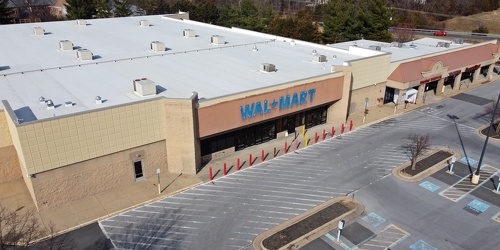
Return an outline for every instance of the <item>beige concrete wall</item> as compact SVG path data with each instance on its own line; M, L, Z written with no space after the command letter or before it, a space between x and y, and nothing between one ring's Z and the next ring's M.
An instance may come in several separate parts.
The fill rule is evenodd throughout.
M40 211L45 209L81 199L116 187L129 185L136 182L133 162L141 159L145 178L154 176L158 167L163 172L168 171L165 140L153 143L107 155L55 169L36 174L34 178L31 178L37 200L37 204Z
M0 148L13 145L12 138L11 140L11 136L7 122L7 119L5 110L0 110Z
M29 174L38 173L75 163L159 141L165 140L165 122L163 114L162 98L147 101L88 112L75 115L49 119L31 123L18 125L17 129L26 167Z
M370 85L366 87L358 89L352 91L351 95L351 99L349 109L349 113L358 112L363 112L365 105L365 98L368 98L368 109L379 104L383 104L383 100L385 94L386 82L374 85Z
M352 68L352 91L384 82L386 82L390 72L389 70L390 68L391 54L385 54L383 55L377 56L350 61L349 62Z
M343 81L342 98L330 106L327 111L327 123L334 123L336 122L341 123L345 123L347 116L348 112L349 96L351 91L350 87L352 84L352 68L348 66L335 66L335 71L339 71L343 76Z
M9 146L0 147L0 183L3 183L22 178L22 174L17 155L17 153L13 145Z
M200 143L197 136L198 130L197 125L198 123L195 110L196 106L198 103L198 97L196 93L193 93L191 99L166 99L164 102L164 110L166 110L164 116L166 119L166 128L163 130L166 135L167 154L169 166L169 172L176 173L186 173L195 174L201 162L201 158Z

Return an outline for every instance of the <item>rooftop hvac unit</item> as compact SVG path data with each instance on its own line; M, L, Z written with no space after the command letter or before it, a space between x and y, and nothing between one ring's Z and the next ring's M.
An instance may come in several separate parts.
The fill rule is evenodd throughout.
M75 20L77 21L77 25L82 26L86 26L87 24L86 20L81 19L77 19L79 20Z
M437 45L437 47L444 47L449 48L450 47L450 43L444 42L438 42Z
M33 29L35 37L36 36L44 35L45 34L45 30L43 28L39 27L34 27Z
M61 50L66 51L73 50L73 43L71 41L67 40L62 40L59 42L59 46Z
M140 20L139 25L142 27L149 27L150 25L148 20Z
M463 42L463 39L459 39L455 38L457 39L453 39L453 43L458 44L463 44L464 40Z
M325 55L321 55L317 54L318 55L313 55L312 61L315 62L326 62L327 60Z
M221 45L225 44L225 41L223 36L215 35L214 34L211 38L211 43L217 45Z
M138 79L134 80L133 84L134 92L135 92L141 96L147 96L156 95L156 83L146 78L140 78L142 79Z
M187 29L183 30L183 37L192 38L196 36L195 33L195 31L190 29Z
M370 48L369 49L377 51L381 51L381 46L376 45L372 45L368 47Z
M393 47L397 47L402 48L404 46L403 43L399 42L391 42L391 45L389 46Z
M155 52L161 52L165 51L165 44L163 42L157 41L152 41L150 45L150 49Z
M92 60L93 55L91 51L86 49L79 49L77 52L77 56L78 60L82 61L91 60Z
M260 65L260 71L265 72L272 72L276 71L275 66L274 64L264 63Z

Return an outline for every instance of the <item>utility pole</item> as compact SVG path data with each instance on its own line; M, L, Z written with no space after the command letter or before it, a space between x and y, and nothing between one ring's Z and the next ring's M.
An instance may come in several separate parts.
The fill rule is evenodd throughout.
M499 94L492 116L489 128L488 129L484 145L482 151L479 161L477 169L475 173L473 174L471 182L473 184L478 184L480 175L480 170L487 145L491 130L492 126L493 127L497 109L498 109L498 105L500 101L500 94Z

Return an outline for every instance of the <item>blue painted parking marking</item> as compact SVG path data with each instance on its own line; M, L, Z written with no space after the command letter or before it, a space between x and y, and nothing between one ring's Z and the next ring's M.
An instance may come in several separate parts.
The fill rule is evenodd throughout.
M489 205L485 203L475 199L474 200L470 202L467 206L471 209L477 211L481 213L485 212L489 207Z
M467 160L469 163L469 165L473 165L478 162L478 161L469 157L462 157L460 160L462 163L467 164Z
M371 213L363 217L362 219L367 222L371 225L375 227L379 226L382 223L386 220L377 214L373 212L371 212Z
M414 244L410 246L411 249L416 250L438 250L438 249L430 245L424 241L423 240L419 240Z
M425 181L418 185L432 192L434 192L440 188L440 187L428 181Z

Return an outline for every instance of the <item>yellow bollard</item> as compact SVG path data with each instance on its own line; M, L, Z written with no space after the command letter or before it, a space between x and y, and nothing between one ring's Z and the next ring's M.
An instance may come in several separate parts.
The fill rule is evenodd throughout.
M304 137L305 133L305 124L302 128L302 137Z
M305 139L305 145L307 148L308 144L308 136L306 136Z

